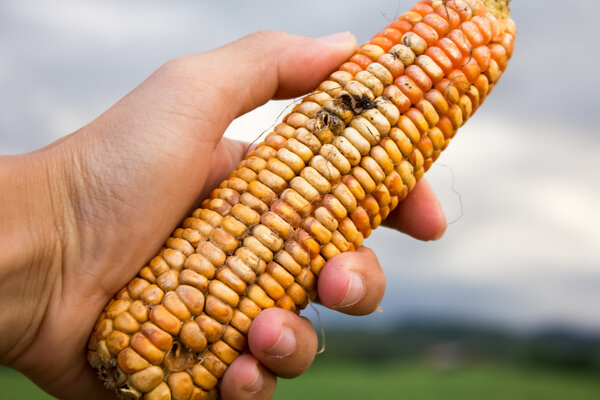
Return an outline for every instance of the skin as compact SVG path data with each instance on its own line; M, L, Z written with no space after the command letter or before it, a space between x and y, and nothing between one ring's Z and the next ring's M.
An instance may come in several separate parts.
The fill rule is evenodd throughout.
M298 96L309 91L352 54L357 44L348 32L317 40L274 32L259 32L207 53L177 58L162 66L144 82L91 123L41 150L23 155L0 157L0 239L3 244L0 262L0 362L23 372L44 390L61 399L79 399L84 392L87 399L112 399L115 395L104 389L86 362L85 346L98 314L118 290L130 281L190 210L233 169L246 152L246 144L221 138L230 121L270 100ZM224 400L270 399L275 390L276 376L290 378L302 374L313 361L317 347L316 333L309 321L289 312L272 308L256 317L249 335L250 352L239 357L230 367L222 381ZM374 253L365 247L355 252L342 254L329 261L321 273L318 289L322 305L348 314L363 315L375 310L383 297L385 278ZM424 241L440 238L447 224L438 201L429 185L423 180L390 217L387 225Z

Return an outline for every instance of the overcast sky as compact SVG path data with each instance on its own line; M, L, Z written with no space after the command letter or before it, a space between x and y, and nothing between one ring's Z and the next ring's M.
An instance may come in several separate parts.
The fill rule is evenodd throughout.
M388 286L381 313L363 319L326 316L324 320L355 324L382 324L397 317L426 316L480 320L521 329L557 324L600 331L600 152L600 116L597 27L600 4L593 0L514 0L513 12L519 31L514 57L504 78L484 106L462 131L439 162L450 167L436 166L428 173L451 221L461 216L461 204L452 187L461 194L464 216L450 226L443 241L423 244L382 228L366 244L376 249L387 273ZM217 1L23 1L0 1L0 155L35 150L84 125L120 98L171 57L207 50L259 29L276 29L315 37L349 29L361 42L366 40L400 10L408 9L413 1L285 0ZM270 126L286 102L275 102L233 124L227 135L250 140Z

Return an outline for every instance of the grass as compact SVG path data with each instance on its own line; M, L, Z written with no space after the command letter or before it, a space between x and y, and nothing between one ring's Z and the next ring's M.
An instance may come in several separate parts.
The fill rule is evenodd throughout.
M0 399L5 400L51 400L55 398L47 394L40 389L20 373L14 370L1 366L0 367Z
M481 365L449 371L437 371L415 363L382 365L335 364L317 364L299 379L280 382L275 399L279 400L358 399L464 400L473 399L498 400L597 400L600 396L600 380L598 376L576 374L567 372L547 371L509 366L493 365Z
M445 371L435 370L414 362L402 363L362 365L355 362L346 363L331 361L317 363L303 376L297 379L288 381L280 381L274 400L364 399L457 400L482 399L489 400L597 400L600 396L600 378L592 374L583 374L501 365L480 365ZM35 387L32 383L15 371L0 366L0 400L49 400L53 398Z

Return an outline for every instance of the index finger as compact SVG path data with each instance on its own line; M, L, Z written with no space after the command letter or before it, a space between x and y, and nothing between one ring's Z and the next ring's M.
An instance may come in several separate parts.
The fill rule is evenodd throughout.
M428 241L441 239L446 230L447 225L445 215L438 199L430 185L425 179L421 179L414 188L408 195L387 218L383 223L383 225L400 231L420 240Z

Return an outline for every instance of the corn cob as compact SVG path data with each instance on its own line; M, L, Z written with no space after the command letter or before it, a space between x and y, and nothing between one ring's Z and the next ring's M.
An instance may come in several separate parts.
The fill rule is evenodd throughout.
M508 0L422 0L364 45L312 93L305 97L267 137L167 240L163 248L107 306L100 316L88 345L88 360L108 386L125 399L218 399L219 382L225 370L247 346L246 337L253 319L265 308L278 307L297 312L316 297L316 281L325 262L340 253L356 249L406 196L492 90L505 69L514 49L515 25L508 16Z

